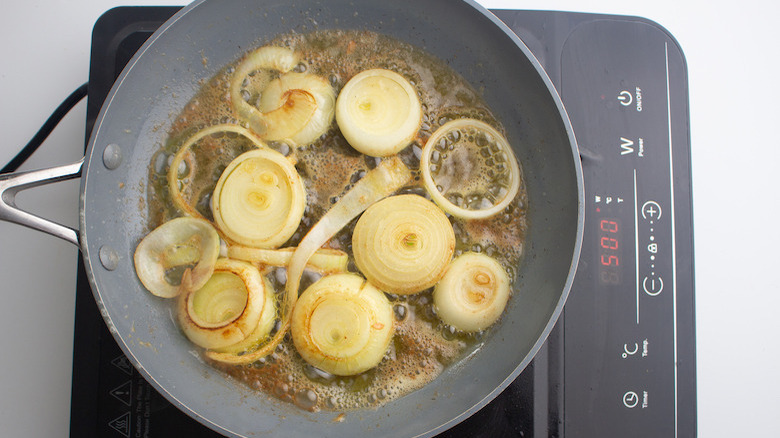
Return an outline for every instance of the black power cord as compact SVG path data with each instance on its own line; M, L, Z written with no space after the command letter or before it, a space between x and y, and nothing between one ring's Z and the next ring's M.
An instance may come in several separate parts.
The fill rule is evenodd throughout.
M19 153L6 165L0 170L0 174L14 172L35 152L69 111L88 94L88 83L84 83L66 98L55 110L35 135Z

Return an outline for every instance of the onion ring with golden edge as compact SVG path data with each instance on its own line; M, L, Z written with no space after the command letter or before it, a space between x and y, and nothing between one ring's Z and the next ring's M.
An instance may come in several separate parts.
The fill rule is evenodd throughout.
M318 110L317 97L307 90L297 89L285 90L278 100L279 106L273 110L265 113L253 112L248 118L249 125L264 139L270 141L286 141L295 145L299 144L292 138L297 138L298 134L305 130Z
M356 274L346 273L323 277L304 291L293 310L291 328L292 338L297 351L306 362L331 374L345 376L358 374L376 366L384 357L394 332L394 318L393 309L385 294Z
M179 188L179 177L178 169L185 156L192 146L205 137L211 135L224 132L230 132L238 134L250 140L257 148L267 148L267 146L251 131L239 125L229 124L219 124L202 129L189 138L185 142L174 156L168 171L167 180L171 198L175 206L186 214L195 217L204 218L199 212L185 201Z
M287 241L295 232L303 216L306 203L306 194L302 179L291 162L283 154L268 148L250 150L239 156L228 165L220 177L213 192L212 203L212 210L215 222L221 231L231 240L246 245L261 248L275 248Z
M472 332L482 330L493 324L501 315L507 303L510 293L510 282L507 274L503 267L493 258L479 253L467 252L453 260L442 279L436 286L433 294L434 304L437 313L443 322L463 331Z
M336 119L342 133L353 148L369 156L382 157L395 154L410 144L417 134L422 122L422 108L416 91L406 78L390 70L382 69L370 69L359 73L349 80L339 94L336 104Z
M246 354L247 364L271 354L276 346L281 342L290 326L291 315L297 301L301 277L305 266L315 252L340 230L372 204L388 196L404 186L412 177L411 171L407 168L401 159L396 156L383 161L375 168L370 171L349 190L312 228L302 240L293 254L288 265L285 299L281 304L280 314L282 319L281 328L268 342L257 350Z
M171 298L180 294L180 286L172 284L166 280L166 271L174 269L186 269L188 280L195 287L202 287L211 276L220 251L220 240L216 231L210 223L202 219L187 217L179 217L166 222L145 236L138 245L134 254L134 263L137 275L142 284L154 295L165 298Z
M269 335L273 328L276 317L276 309L274 303L273 287L267 277L263 276L263 283L266 291L264 304L260 319L255 329L244 339L237 343L205 352L206 357L219 362L235 364L247 364L245 353L255 348Z
M225 347L240 342L252 333L258 325L265 305L267 291L261 275L257 268L246 262L222 258L217 260L213 274L203 287L186 289L179 298L177 314L180 327L190 341L203 348L216 348Z
M291 258L296 248L294 247L274 249L267 249L247 247L236 245L230 245L227 249L227 256L233 259L237 259L260 264L281 267L288 266ZM347 271L348 260L348 256L344 251L325 248L320 248L311 257L307 263L306 268L314 270L321 273L337 273Z
M302 140L314 140L325 131L333 117L332 110L335 93L328 82L314 75L307 74L308 79L301 81L294 80L290 87L273 87L274 80L264 86L260 97L262 109L254 106L245 100L241 92L242 85L246 77L254 72L266 70L273 70L281 73L282 78L288 75L300 75L296 73L287 73L299 63L299 56L290 49L272 46L264 46L252 52L236 67L229 86L232 105L239 117L246 120L254 131L266 141L285 140L295 144L302 144ZM322 131L313 135L324 124ZM273 97L265 96L269 92ZM328 99L330 103L328 110Z
M406 295L419 292L432 286L441 279L445 269L451 260L455 245L455 235L451 224L439 207L421 196L409 194L389 197L369 207L357 222L353 233L352 244L355 261L360 271L372 283L383 290L392 293Z
M508 206L518 193L521 181L520 169L511 147L505 137L492 127L482 121L471 119L458 119L446 123L436 130L423 147L420 168L424 185L432 199L446 212L463 219L482 219L490 217L498 213ZM447 198L447 192L457 184L465 185L464 190L475 191L475 193L452 193L453 196L465 199L466 208L455 204ZM437 173L440 181L434 181L433 173ZM479 153L469 153L469 150L479 150Z
M285 74L269 83L262 92L258 106L267 116L276 113L277 109L289 103L287 94L298 91L305 91L314 99L316 108L305 121L290 122L285 120L284 123L295 123L303 126L300 130L290 136L283 131L275 128L275 132L268 132L264 137L268 140L286 141L294 145L303 145L312 143L327 131L334 118L336 100L335 91L327 80L315 74L291 72ZM284 122L279 120L270 125L275 127ZM302 104L296 101L296 105Z

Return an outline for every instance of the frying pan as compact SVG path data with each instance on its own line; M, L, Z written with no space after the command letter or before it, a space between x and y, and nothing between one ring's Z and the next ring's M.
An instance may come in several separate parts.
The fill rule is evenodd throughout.
M471 0L295 0L199 0L185 8L163 25L140 49L117 80L98 117L83 161L60 167L0 177L0 218L62 237L80 247L96 302L114 338L140 373L173 404L203 424L228 436L431 436L446 430L477 411L502 391L526 367L545 340L561 312L576 270L583 227L583 183L576 144L566 113L551 82L529 50L503 23ZM502 318L492 327L484 343L423 388L379 408L347 412L343 422L334 422L335 412L309 413L238 384L200 360L194 346L181 334L168 307L143 289L135 274L131 256L140 238L148 232L145 196L149 166L175 116L194 95L199 81L210 78L219 68L279 34L332 28L373 30L413 44L444 60L482 93L485 100L506 129L507 137L522 165L529 199L529 228L513 294ZM21 189L81 176L79 231L28 214L15 207L14 196Z

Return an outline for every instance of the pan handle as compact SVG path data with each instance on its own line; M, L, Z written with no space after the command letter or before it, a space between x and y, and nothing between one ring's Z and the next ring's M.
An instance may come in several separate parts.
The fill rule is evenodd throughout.
M5 174L0 175L0 220L15 223L53 235L80 247L79 233L75 229L48 220L19 209L15 204L15 197L18 192L31 188L47 184L78 178L81 174L84 158L77 162L66 165L33 171Z

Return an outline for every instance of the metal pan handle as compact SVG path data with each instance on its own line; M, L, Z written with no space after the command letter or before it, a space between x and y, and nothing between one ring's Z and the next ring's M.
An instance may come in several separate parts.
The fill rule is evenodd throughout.
M53 235L80 247L79 232L74 229L40 217L20 209L15 204L15 197L18 192L31 188L47 184L73 179L80 177L84 160L83 158L76 163L39 170L0 175L0 220L15 223Z

